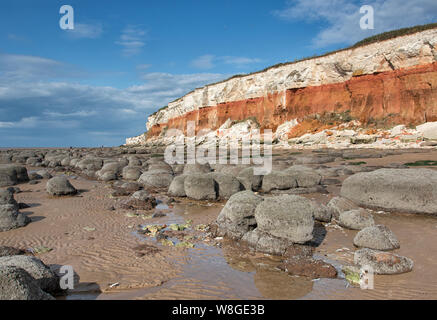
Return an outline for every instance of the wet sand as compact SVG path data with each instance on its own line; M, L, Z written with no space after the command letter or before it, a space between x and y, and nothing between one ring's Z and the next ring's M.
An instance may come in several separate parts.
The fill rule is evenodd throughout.
M412 258L415 264L412 272L399 275L375 276L375 290L363 290L349 286L340 273L337 279L312 280L302 277L291 276L274 268L275 257L259 254L248 254L232 241L208 239L203 231L185 230L186 235L198 237L192 240L195 248L185 249L164 246L152 239L136 233L137 225L182 223L187 220L192 220L192 226L211 223L215 220L225 202L211 203L180 199L179 203L168 206L162 202L155 210L165 212L165 217L144 220L140 217L128 217L125 210L109 210L117 201L110 196L111 190L109 183L88 180L80 178L70 180L75 187L81 191L78 196L57 198L51 197L45 192L46 179L36 185L24 184L18 185L23 192L15 195L17 201L29 204L31 208L20 210L32 218L32 223L23 228L0 233L0 244L26 249L41 246L52 248L50 252L37 255L48 265L71 265L77 274L79 283L74 291L61 299L437 299L437 217L395 213L374 213L376 223L386 225L397 235L402 247L394 252ZM357 232L328 226L322 244L316 250L317 256L330 262L340 270L341 264L352 262L354 249L352 240ZM427 153L395 155L374 159L365 159L368 165L383 165L421 160L436 160L437 151ZM313 194L305 195L325 203L339 192L339 186L329 186L330 195ZM330 166L348 161L343 160L325 165ZM286 151L277 157L287 156Z

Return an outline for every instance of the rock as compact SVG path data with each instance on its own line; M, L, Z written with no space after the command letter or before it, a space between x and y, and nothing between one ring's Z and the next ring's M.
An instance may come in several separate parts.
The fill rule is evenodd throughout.
M214 179L207 175L199 175L189 175L185 178L184 183L184 187L187 197L198 200L216 200L218 191L218 186Z
M150 170L143 173L138 180L138 182L142 184L146 188L168 188L170 185L173 179L173 174L172 174L165 170Z
M110 181L117 180L118 178L117 174L115 172L107 171L105 172L99 174L98 175L96 171L96 174L97 178L102 181Z
M49 293L55 293L60 291L59 277L47 266L39 259L35 257L31 256L21 255L16 256L10 256L0 257L0 267L14 266L25 270L34 278L41 289Z
M297 186L297 182L295 178L287 173L283 171L273 171L263 177L262 186L262 190L265 192L269 192L272 190L284 190L294 188L298 187Z
M22 192L20 188L16 187L9 187L5 190L9 191L14 194L17 194Z
M246 190L235 194L231 196L217 218L218 232L222 236L226 235L232 238L238 239L242 238L244 234L252 230L256 227L255 212L256 207L264 200L250 191Z
M328 207L319 204L315 202L311 203L314 207L313 212L314 218L316 221L325 222L330 222L332 218L332 214Z
M21 268L14 266L0 266L0 300L55 300L52 296L43 291L39 286L37 282L28 272Z
M122 175L123 179L128 180L137 181L140 177L142 173L141 167L127 166L125 167L124 167L122 171Z
M26 226L31 221L30 218L18 212L17 206L9 204L0 205L0 232L18 228Z
M35 172L32 172L28 174L29 180L39 180L43 179L43 177Z
M365 248L356 251L354 257L354 263L362 267L367 266L372 268L375 274L384 274L384 275L405 273L413 270L414 263L411 259L393 253L387 252L378 251Z
M218 172L212 172L207 174L207 176L209 176L213 178L217 184L218 186L218 193L219 197L225 199L229 199L232 195L237 193L241 191L243 187L238 179L233 176L226 174Z
M8 256L21 255L25 254L25 251L24 251L20 249L15 248L6 246L0 246L0 257Z
M404 125L398 125L394 127L390 130L391 135L390 133L391 138L392 137L398 136L402 134L402 132L406 130L406 126Z
M18 204L14 198L14 193L13 193L9 190L0 190L0 205L4 205L8 204L9 205L13 205L13 207L17 209L19 208Z
M347 178L343 183L341 190L341 196L351 200L359 205L382 210L416 213L421 213L437 215L437 171L429 169L381 169L371 172L359 173Z
M122 171L123 167L127 164L122 162L117 162L113 161L115 162L111 162L104 164L102 168L98 171L96 171L96 175L98 179L104 181L108 181L117 180Z
M290 175L295 179L297 183L297 187L310 187L318 185L321 183L322 177L318 172L310 168L304 166L298 165L289 168L285 170L286 173Z
M43 179L51 179L52 177L52 175L46 170L38 170L40 171L35 172L39 175L43 177Z
M124 182L120 184L120 188L124 189L130 192L134 192L140 190L142 188L140 184L136 182Z
M15 185L19 183L29 182L29 178L27 174L27 169L24 167L11 164L4 164L0 165L0 187Z
M180 197L185 197L186 195L184 186L184 182L186 177L186 175L181 175L176 177L175 177L170 185L168 190L168 194L169 196Z
M308 277L312 279L327 278L337 278L337 271L334 266L325 262L324 261L306 257L307 258L302 258L288 259L284 262L279 265L279 269L285 271L291 275Z
M175 175L171 166L165 162L161 161L158 162L155 162L151 163L148 167L148 171L163 171L169 174Z
M131 156L129 157L128 158L128 166L133 167L141 167L142 165L142 163L140 159L135 156Z
M284 255L289 247L293 245L293 242L287 239L274 236L268 233L262 231L257 228L248 232L243 236L241 240L246 243L257 251L270 254L279 255Z
M375 226L367 227L358 232L353 241L355 246L385 251L388 250L392 250L400 248L399 242L394 233L385 226L381 225L377 225Z
M375 223L372 215L366 210L361 208L359 209L355 209L347 211L341 213L339 217L339 224L343 227L354 230L361 230L367 227L374 226Z
M330 200L330 201L327 206L330 211L331 211L332 215L335 219L338 219L341 213L347 211L354 209L357 209L358 207L356 204L349 200L341 197L335 197Z
M183 171L183 174L187 175L188 174L198 174L207 173L211 172L211 168L209 164L208 163L204 164L201 164L198 163L194 164L186 164Z
M47 182L46 187L47 192L51 195L57 196L66 195L73 195L77 193L77 190L71 184L67 178L63 176L57 176L52 178Z
M423 142L419 145L422 147L430 147L437 146L437 141L426 141L424 142Z
M137 199L141 201L148 201L150 199L154 198L148 191L144 190L139 190L141 191L137 191L131 196L133 199Z
M85 169L93 171L97 171L101 169L103 165L103 163L102 159L94 158L91 157L80 160L76 165L76 167L80 168L81 170L85 170Z
M423 135L424 138L429 139L437 139L437 122L427 122L429 123L425 123L416 127L416 130Z
M124 200L120 203L120 207L124 209L130 209L151 210L156 207L157 203L156 198L151 195L145 190L141 190L136 192L128 199Z
M262 181L264 176L260 175L255 175L254 173L254 169L253 167L249 167L244 169L240 171L237 177L237 178L241 183L244 186L245 190L254 191L258 191L261 186Z
M357 135L359 136L351 137L350 140L351 144L369 144L374 142L378 139L377 138L376 136L368 135Z
M288 195L282 195L264 199L265 200L258 205L255 211L255 217L257 224L257 229L275 237L283 238L293 243L304 243L313 239L314 218L314 211L317 206L315 202L300 196Z

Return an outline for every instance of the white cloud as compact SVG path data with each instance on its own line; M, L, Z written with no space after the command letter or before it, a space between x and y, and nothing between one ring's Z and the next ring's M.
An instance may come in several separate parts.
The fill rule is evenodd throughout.
M191 62L191 66L200 69L210 69L214 68L217 64L221 63L229 65L232 65L236 67L241 67L262 62L262 60L257 58L240 57L232 56L218 56L207 54L208 55L203 55L195 59Z
M199 69L211 69L215 67L215 66L213 62L216 56L207 54L208 55L203 55L193 60L191 63L192 66Z
M87 117L96 115L98 113L95 111L90 111L82 110L74 112L66 113L62 113L45 110L44 112L43 110L43 114L50 117L55 117L59 118L66 117Z
M79 39L86 38L91 39L95 39L100 37L103 31L103 28L101 24L93 24L75 23L74 27L75 28L70 30L66 30L68 35L73 38Z
M222 60L225 64L228 64L238 66L242 66L246 65L259 63L263 61L262 60L257 58L237 57L231 56L225 56L218 59Z
M80 75L84 75L84 73L69 65L55 60L34 56L25 55L7 54L0 53L0 73L4 73L0 79L7 79L7 81L28 81L36 79L51 78L76 77Z
M141 28L137 26L129 25L123 30L119 40L114 43L123 47L122 54L127 57L138 55L142 50L145 45L145 41L146 31L142 30Z
M433 0L421 0L409 1L397 0L369 1L360 3L343 0L315 0L311 1L301 0L296 0L292 1L288 1L285 9L273 11L273 14L282 19L292 21L323 22L329 26L317 34L313 41L314 47L324 47L335 44L352 44L366 37L394 29L411 26L435 22L437 18L437 1ZM361 5L370 5L374 8L375 20L375 30L361 30L359 25L362 14L359 12Z

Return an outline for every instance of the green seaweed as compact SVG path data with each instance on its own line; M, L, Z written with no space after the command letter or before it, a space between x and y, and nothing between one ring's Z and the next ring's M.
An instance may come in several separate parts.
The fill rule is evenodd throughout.
M418 161L410 163L405 163L406 166L437 166L437 161L431 160L418 160Z

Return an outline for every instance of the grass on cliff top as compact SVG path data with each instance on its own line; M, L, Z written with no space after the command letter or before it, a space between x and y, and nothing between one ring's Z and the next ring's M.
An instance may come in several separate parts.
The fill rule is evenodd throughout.
M325 53L320 55L313 55L313 56L295 60L290 62L280 63L273 65L262 70L246 74L238 74L224 80L212 83L205 86L210 86L225 82L235 78L239 78L256 74L264 72L269 70L275 68L308 60L322 57L326 56L350 49L368 45L373 43L387 40L402 36L410 35L419 32L425 31L425 30L437 28L437 23L430 23L432 24L419 25L411 27L394 30L375 35L364 39L360 41L349 47L342 49ZM160 111L165 109L169 106L164 106L152 114L153 116ZM185 95L185 96L191 93L200 88L191 91ZM177 101L179 98L171 102Z

